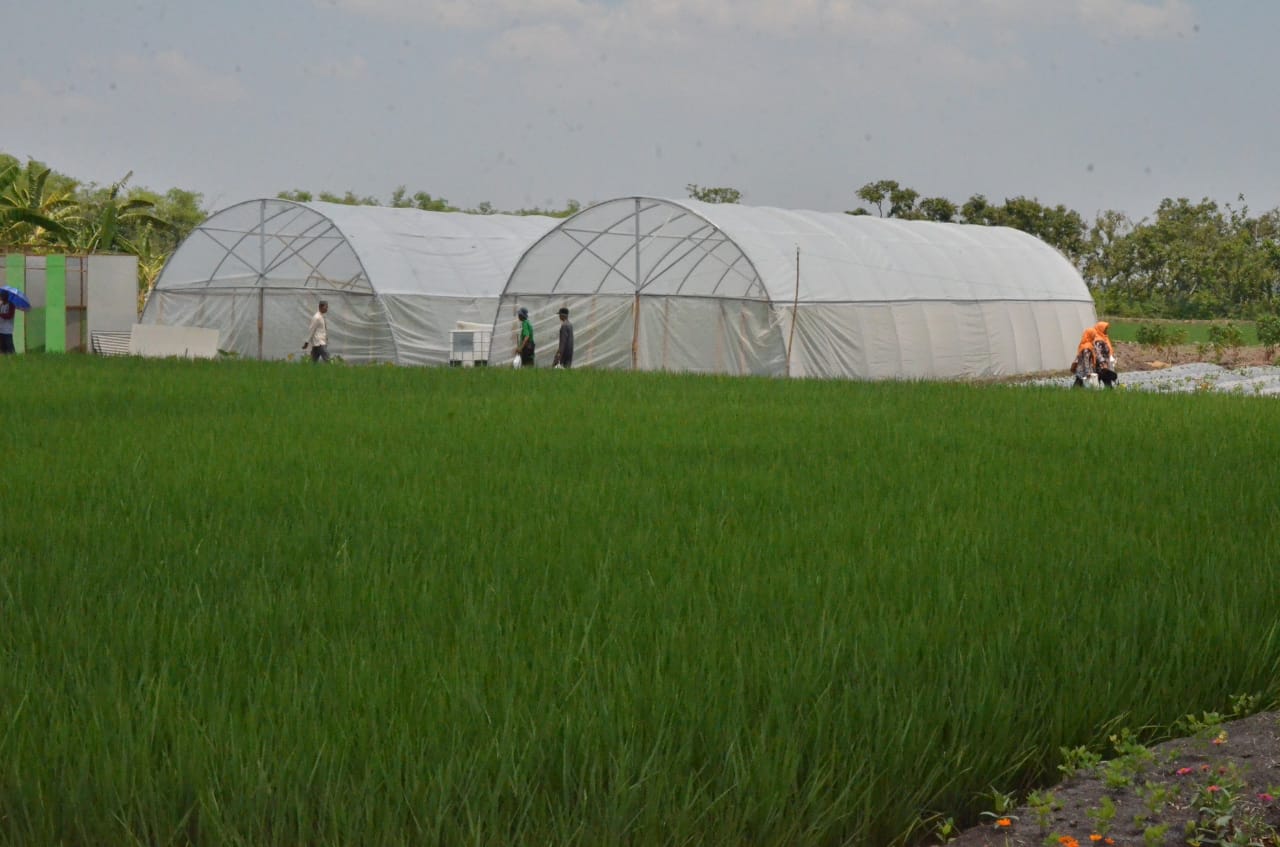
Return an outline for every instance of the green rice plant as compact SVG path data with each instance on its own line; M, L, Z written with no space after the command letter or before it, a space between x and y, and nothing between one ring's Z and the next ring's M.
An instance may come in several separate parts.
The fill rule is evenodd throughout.
M1277 460L1280 407L1247 397L1128 394L1109 396L957 384L823 382L590 372L320 367L247 361L180 362L36 355L3 361L7 501L0 552L0 844L471 844L906 844L927 834L922 808L967 825L978 820L988 785L1025 790L1052 782L1059 748L1100 749L1120 718L1156 732L1241 690L1275 701L1280 651L1268 574L1280 551L1274 506L1255 470Z

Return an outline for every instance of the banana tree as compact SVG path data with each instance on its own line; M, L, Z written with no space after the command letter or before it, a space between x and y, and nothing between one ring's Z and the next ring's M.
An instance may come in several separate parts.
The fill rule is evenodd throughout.
M77 203L74 197L74 184L58 186L50 185L51 169L31 160L24 168L12 162L0 166L0 247L33 248L67 245L73 236L73 218Z
M134 173L130 171L120 180L85 201L74 244L75 249L87 252L136 252L133 242L141 241L148 229L166 232L172 228L171 224L155 215L155 202L142 196L121 195L125 186Z
M155 230L147 227L139 238L124 242L125 251L134 254L138 260L137 272L138 280L138 310L140 314L170 254L160 245L156 243Z

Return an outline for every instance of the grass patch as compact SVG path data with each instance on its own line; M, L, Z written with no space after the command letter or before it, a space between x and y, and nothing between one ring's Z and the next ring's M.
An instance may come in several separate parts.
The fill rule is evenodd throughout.
M3 361L7 499L0 563L0 633L6 680L0 688L0 841L7 844L896 844L925 833L930 812L975 821L991 785L1026 787L1055 775L1059 748L1102 743L1113 726L1164 726L1243 691L1275 699L1280 650L1270 566L1280 554L1275 498L1256 472L1280 459L1280 405L1245 398L927 384L792 381L592 372L319 367L254 362L165 362L34 356Z
M1139 329L1145 324L1160 324L1184 330L1185 336L1182 342L1186 344L1210 343L1210 327L1215 325L1224 326L1228 321L1145 319L1140 320L1101 318L1110 322L1108 334L1113 341L1136 342ZM1230 321L1239 329L1245 346L1260 346L1255 321Z

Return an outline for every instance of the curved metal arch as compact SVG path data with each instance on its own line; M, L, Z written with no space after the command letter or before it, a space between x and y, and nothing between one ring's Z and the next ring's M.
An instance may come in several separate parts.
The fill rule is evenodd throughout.
M296 257L311 270L308 279L320 279L334 281L320 272L319 266L342 247L346 246L361 268L360 274L340 284L347 288L354 287L360 279L364 279L372 290L372 284L364 271L358 255L341 231L327 219L321 218L321 222L330 224L326 231L314 235L306 236L304 232L290 238L286 244L282 235L276 235L272 237L281 240L283 247L272 259L271 263L263 272L264 276L278 267L291 258ZM329 231L336 232L340 236L329 250L324 253L315 264L301 255L301 248L295 249L292 242L304 237L308 237L308 244L325 237Z
M237 252L239 245L252 235L258 234L265 238L265 225L268 220L272 220L295 208L306 208L299 204L288 201L269 201L262 198L233 205L217 212L207 220L205 224L212 222L219 216L238 208L245 206L258 205L260 211L258 227L256 231L252 229L242 233L230 246L224 244L216 238L207 235L226 251L223 257L214 268L206 282L211 281L217 274L229 256L234 255L240 258ZM265 206L266 202L279 202L287 206L269 218L265 217ZM263 275L265 262L259 261L258 274L260 281ZM198 229L208 235L203 223ZM315 210L305 209L315 214L319 214ZM328 219L321 216L324 220Z
M678 211L678 215L666 217L660 224L645 231L639 238L650 239L665 226L688 215L705 225L677 238L677 242L660 258L659 263L681 244L707 228L724 236L724 243L731 243L738 251L740 259L726 265L725 273L717 283L712 293L719 289L721 283L743 260L750 269L753 288L757 288L761 301L771 302L767 287L749 255L730 235L699 213L673 200L641 195L614 198L599 206L591 207L571 217L541 237L522 253L513 270L502 295L507 296L511 281L517 279L528 258L541 248L552 237L563 235L578 244L579 248L565 263L548 292L555 292L574 263L585 253L598 259L607 268L600 278L600 285L615 271L631 281L639 292L643 286L619 268L636 248L630 247L612 262L591 248L596 241L608 235L616 235L615 228L626 222L656 208L667 206ZM603 208L614 204L627 204L625 213L601 225L589 229L572 226L574 219L592 212L604 212ZM584 242L574 237L574 233L593 236ZM706 242L705 238L692 246L685 256ZM708 251L698 264L713 256L713 251Z
M725 278L731 273L740 259L746 258L745 252L727 233L704 218L694 215L705 224L680 238L654 265L659 265L678 245L679 241L694 241L689 248L669 266L673 267L697 249L704 248L707 243L712 240L712 236L694 240L695 234L709 227L713 233L722 236L717 242L716 247L709 250L704 250L704 255L696 261L676 288L674 293L679 296L688 280L702 263L708 259L716 259L723 262L726 268L709 294L714 297ZM716 256L715 249L725 244L731 244L737 252L737 257L731 263ZM764 294L764 300L768 300L767 292L758 274L753 269L754 277L742 276L751 286ZM640 290L666 273L666 268L651 275L648 282L636 290ZM668 223L673 219L667 218Z
M768 290L758 269L747 252L730 234L719 227L716 223L677 200L659 200L655 198L640 198L644 199L653 199L660 203L664 203L679 209L685 213L705 222L719 232L724 234L726 243L732 243L737 249L741 257L750 269L755 284L759 287L763 302L772 303ZM726 275L730 271L726 268ZM716 287L718 290L719 282Z
M632 207L627 213L610 224L603 230L593 232L589 230L576 230L583 233L590 233L596 236L585 243L579 242L570 234L571 230L563 225L556 227L551 233L562 232L581 247L579 251L569 260L549 291L554 292L570 268L584 252L596 257L601 263L606 265L608 271L601 277L600 284L618 269L618 265L630 254L631 250L624 251L617 260L612 263L589 248L603 236L616 234L613 229L631 218L637 217L642 213L658 206L660 201L643 209L634 208L636 201L642 201L646 198L633 197L631 198L619 198L608 202L607 206L619 202L631 201ZM638 289L640 283L638 279L632 279L633 286ZM642 237L649 238L652 234L651 230ZM628 278L626 274L622 273L623 278ZM598 285L595 293L599 292Z

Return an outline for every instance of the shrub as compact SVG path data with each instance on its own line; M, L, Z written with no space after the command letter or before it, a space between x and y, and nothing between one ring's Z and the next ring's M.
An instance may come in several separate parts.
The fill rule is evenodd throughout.
M1208 329L1208 340L1217 358L1221 360L1225 352L1229 350L1234 354L1244 342L1243 336L1239 328L1233 323L1229 321L1224 324L1211 324Z
M1163 323L1146 323L1140 325L1137 330L1136 339L1139 344L1152 346L1158 349L1163 357L1167 358L1170 353L1170 348L1183 342L1187 336L1185 328Z
M1256 321L1256 328L1259 341L1264 347L1268 360L1273 357L1277 346L1280 346L1280 315L1273 314L1259 316Z
M1163 324L1142 324L1137 329L1136 338L1139 344L1160 347L1169 344L1169 328Z

